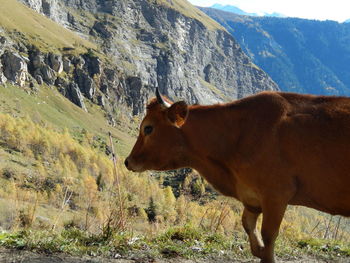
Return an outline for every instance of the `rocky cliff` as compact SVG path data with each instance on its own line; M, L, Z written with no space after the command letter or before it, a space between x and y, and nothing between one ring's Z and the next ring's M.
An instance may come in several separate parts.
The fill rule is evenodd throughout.
M239 98L264 90L278 89L275 83L245 55L230 34L188 3L184 1L167 2L140 0L133 1L125 0L119 1L85 0L21 0L24 4L97 45L96 49L91 48L83 54L73 54L66 52L69 48L54 52L46 52L32 45L26 45L25 40L6 48L4 44L0 49L1 60L0 81L11 81L20 85L35 85L44 83L57 86L62 93L84 109L84 98L101 105L108 110L118 105L126 105L132 108L132 113L137 114L143 111L145 101L153 95L154 87L158 86L163 93L174 99L183 98L192 103L202 103L207 104ZM11 40L8 33L4 39L8 47ZM22 51L18 50L18 45L22 46Z

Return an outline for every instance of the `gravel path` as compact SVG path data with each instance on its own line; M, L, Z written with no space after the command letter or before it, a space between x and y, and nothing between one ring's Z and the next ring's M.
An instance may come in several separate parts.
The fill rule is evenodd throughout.
M27 251L6 249L4 248L0 248L0 262L3 263L63 263L61 262L70 263L138 263L217 263L259 263L259 260L247 260L243 261L237 260L232 260L218 259L220 260L210 259L188 260L180 258L166 259L138 258L132 259L113 259L97 257L86 257L88 256L80 257L71 256L64 254L55 254L51 255L43 254ZM321 260L314 258L307 257L299 259L291 260L282 260L278 262L287 263L314 263L318 262L325 263L350 263L350 258L345 258L337 260Z

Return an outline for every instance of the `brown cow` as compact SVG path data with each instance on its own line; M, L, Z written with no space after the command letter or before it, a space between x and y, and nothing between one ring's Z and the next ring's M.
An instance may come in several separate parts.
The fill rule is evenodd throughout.
M196 170L219 191L225 195L234 197L242 202L245 207L242 218L244 228L249 237L253 255L261 258L261 262L274 262L274 245L287 205L302 205L332 214L350 216L350 98L338 97L326 97L275 92L265 92L229 103L207 106L188 106L182 101L171 104L164 100L157 91L157 99L153 99L147 107L147 113L142 122L139 136L130 156L124 161L127 168L136 172L148 170L166 170L190 167ZM262 242L258 235L256 226L257 218L263 212L263 219L261 232Z

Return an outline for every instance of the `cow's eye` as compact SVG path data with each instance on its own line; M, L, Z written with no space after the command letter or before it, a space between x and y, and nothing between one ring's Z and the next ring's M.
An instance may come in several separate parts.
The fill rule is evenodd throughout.
M151 134L153 130L153 127L151 126L145 126L144 129L144 134L147 135Z

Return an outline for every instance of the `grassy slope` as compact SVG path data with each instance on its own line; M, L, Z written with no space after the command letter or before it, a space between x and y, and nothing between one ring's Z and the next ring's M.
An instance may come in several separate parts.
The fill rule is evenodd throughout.
M27 90L12 85L0 86L0 113L5 113L15 117L20 117L29 116L35 123L42 123L61 131L66 128L73 134L80 135L83 128L93 135L99 135L109 144L107 136L110 131L112 135L117 155L121 160L129 153L134 141L132 137L120 128L114 128L108 125L103 112L99 107L85 100L89 113L85 112L60 94L56 89L52 89L46 86L40 86L38 94L28 94ZM16 177L15 181L21 192L22 189L18 180L22 180L26 181L28 175L37 175L37 160L27 156L21 152L9 150L6 146L1 145L1 137L0 139L0 184L2 187L1 193L4 194L3 189L8 189L11 184L11 180L6 179L1 175L4 169L9 169L15 173ZM32 207L29 201L25 202L16 201L16 198L4 198L0 197L0 209L3 213L0 214L1 228L8 229L12 224L14 215L21 209L28 210L28 207ZM68 221L76 217L80 218L83 212L66 209L63 211L53 205L47 205L45 199L41 201L37 208L36 215L48 219L51 225L55 218L59 218Z
M130 150L134 140L130 135L108 125L103 113L98 106L88 103L87 104L89 113L87 113L75 105L65 98L57 91L44 86L40 87L40 90L37 95L29 95L21 88L14 86L9 86L5 87L0 84L0 112L14 114L20 116L28 115L33 119L37 121L44 121L49 123L60 129L67 128L71 131L85 129L92 133L107 137L108 132L112 133L113 137L117 138L118 142L116 151L119 155L126 156Z
M65 47L74 48L77 53L85 52L86 48L91 48L96 49L95 45L88 41L83 39L71 31L66 29L42 15L37 13L24 5L14 0L0 0L0 27L4 28L6 31L13 32L15 31L21 33L21 37L19 33L14 36L21 38L24 34L27 41L46 51L54 51Z
M197 8L187 1L185 0L170 0L172 1L164 0L154 0L156 3L164 6L172 8L178 11L188 17L193 18L199 21L209 29L214 30L218 29L226 31L227 30L218 23L212 19L203 12Z
M92 133L106 137L109 131L117 138L120 145L117 149L118 154L125 156L129 151L134 139L125 133L119 131L108 126L102 111L95 105L87 103L89 108L89 113L85 112L65 98L58 92L45 86L41 87L39 93L35 96L30 95L22 89L14 86L6 85L9 87L0 86L0 112L15 113L20 116L27 115L33 118L38 118L51 124L60 129L67 128L70 130L85 129ZM96 49L96 45L82 38L42 15L37 13L24 5L14 0L0 0L0 28L2 28L10 34L12 39L22 41L34 45L45 52L56 52L68 47L73 49L75 54L86 52L88 48Z

